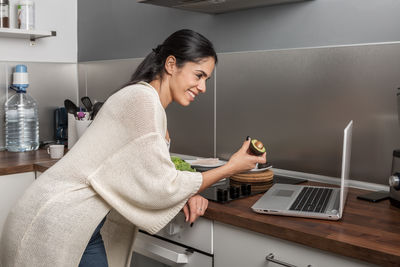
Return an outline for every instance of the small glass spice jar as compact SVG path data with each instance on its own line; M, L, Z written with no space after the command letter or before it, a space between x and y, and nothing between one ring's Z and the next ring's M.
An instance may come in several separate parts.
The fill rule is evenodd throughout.
M18 20L17 23L19 29L32 30L36 29L35 28L35 8L34 1L30 0L20 0L17 5Z
M0 0L0 28L9 28L9 0Z

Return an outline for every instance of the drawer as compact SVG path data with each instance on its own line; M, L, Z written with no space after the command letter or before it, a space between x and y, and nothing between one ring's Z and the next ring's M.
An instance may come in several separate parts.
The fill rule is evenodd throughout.
M182 266L199 267L213 267L213 260L212 256L201 253L166 241L144 233L139 232L134 243L134 251L132 259L131 267L167 266L177 266L184 267Z
M275 260L283 262L296 266L302 267L310 266L315 267L317 266L330 267L344 266L349 267L358 267L377 266L375 265L347 257L284 240L261 234L225 224L214 222L214 267L223 267L227 266L234 267L241 267L245 266L258 267L281 267L282 265L272 262L266 261L266 256L272 254Z
M185 217L183 212L179 212L177 216L161 230L155 235L157 235L165 238L210 254L213 254L213 222L207 219L201 217L196 220L192 228L189 223L185 222Z

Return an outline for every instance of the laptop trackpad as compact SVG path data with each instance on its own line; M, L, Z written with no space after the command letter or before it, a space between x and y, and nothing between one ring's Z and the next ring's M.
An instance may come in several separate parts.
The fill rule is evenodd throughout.
M273 192L273 196L286 197L288 197L291 198L295 191L293 190L282 189L278 189Z

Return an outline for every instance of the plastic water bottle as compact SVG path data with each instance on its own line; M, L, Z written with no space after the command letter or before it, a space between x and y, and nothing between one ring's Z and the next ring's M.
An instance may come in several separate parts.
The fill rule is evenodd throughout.
M6 150L14 152L22 152L26 151L37 150L39 146L39 131L38 110L36 101L28 94L26 92L26 88L29 86L27 68L25 65L17 65L13 74L13 84L11 88L17 91L17 93L9 98L5 104L5 117L6 121L5 124Z

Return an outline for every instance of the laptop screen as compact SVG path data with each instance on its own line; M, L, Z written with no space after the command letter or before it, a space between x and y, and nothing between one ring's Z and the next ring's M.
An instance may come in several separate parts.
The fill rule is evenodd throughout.
M348 190L348 186L350 167L351 152L352 138L352 133L353 121L350 121L348 125L346 127L344 131L343 148L342 162L341 181L340 202L340 207L339 211L340 213L340 217L342 217L345 202L346 202Z

